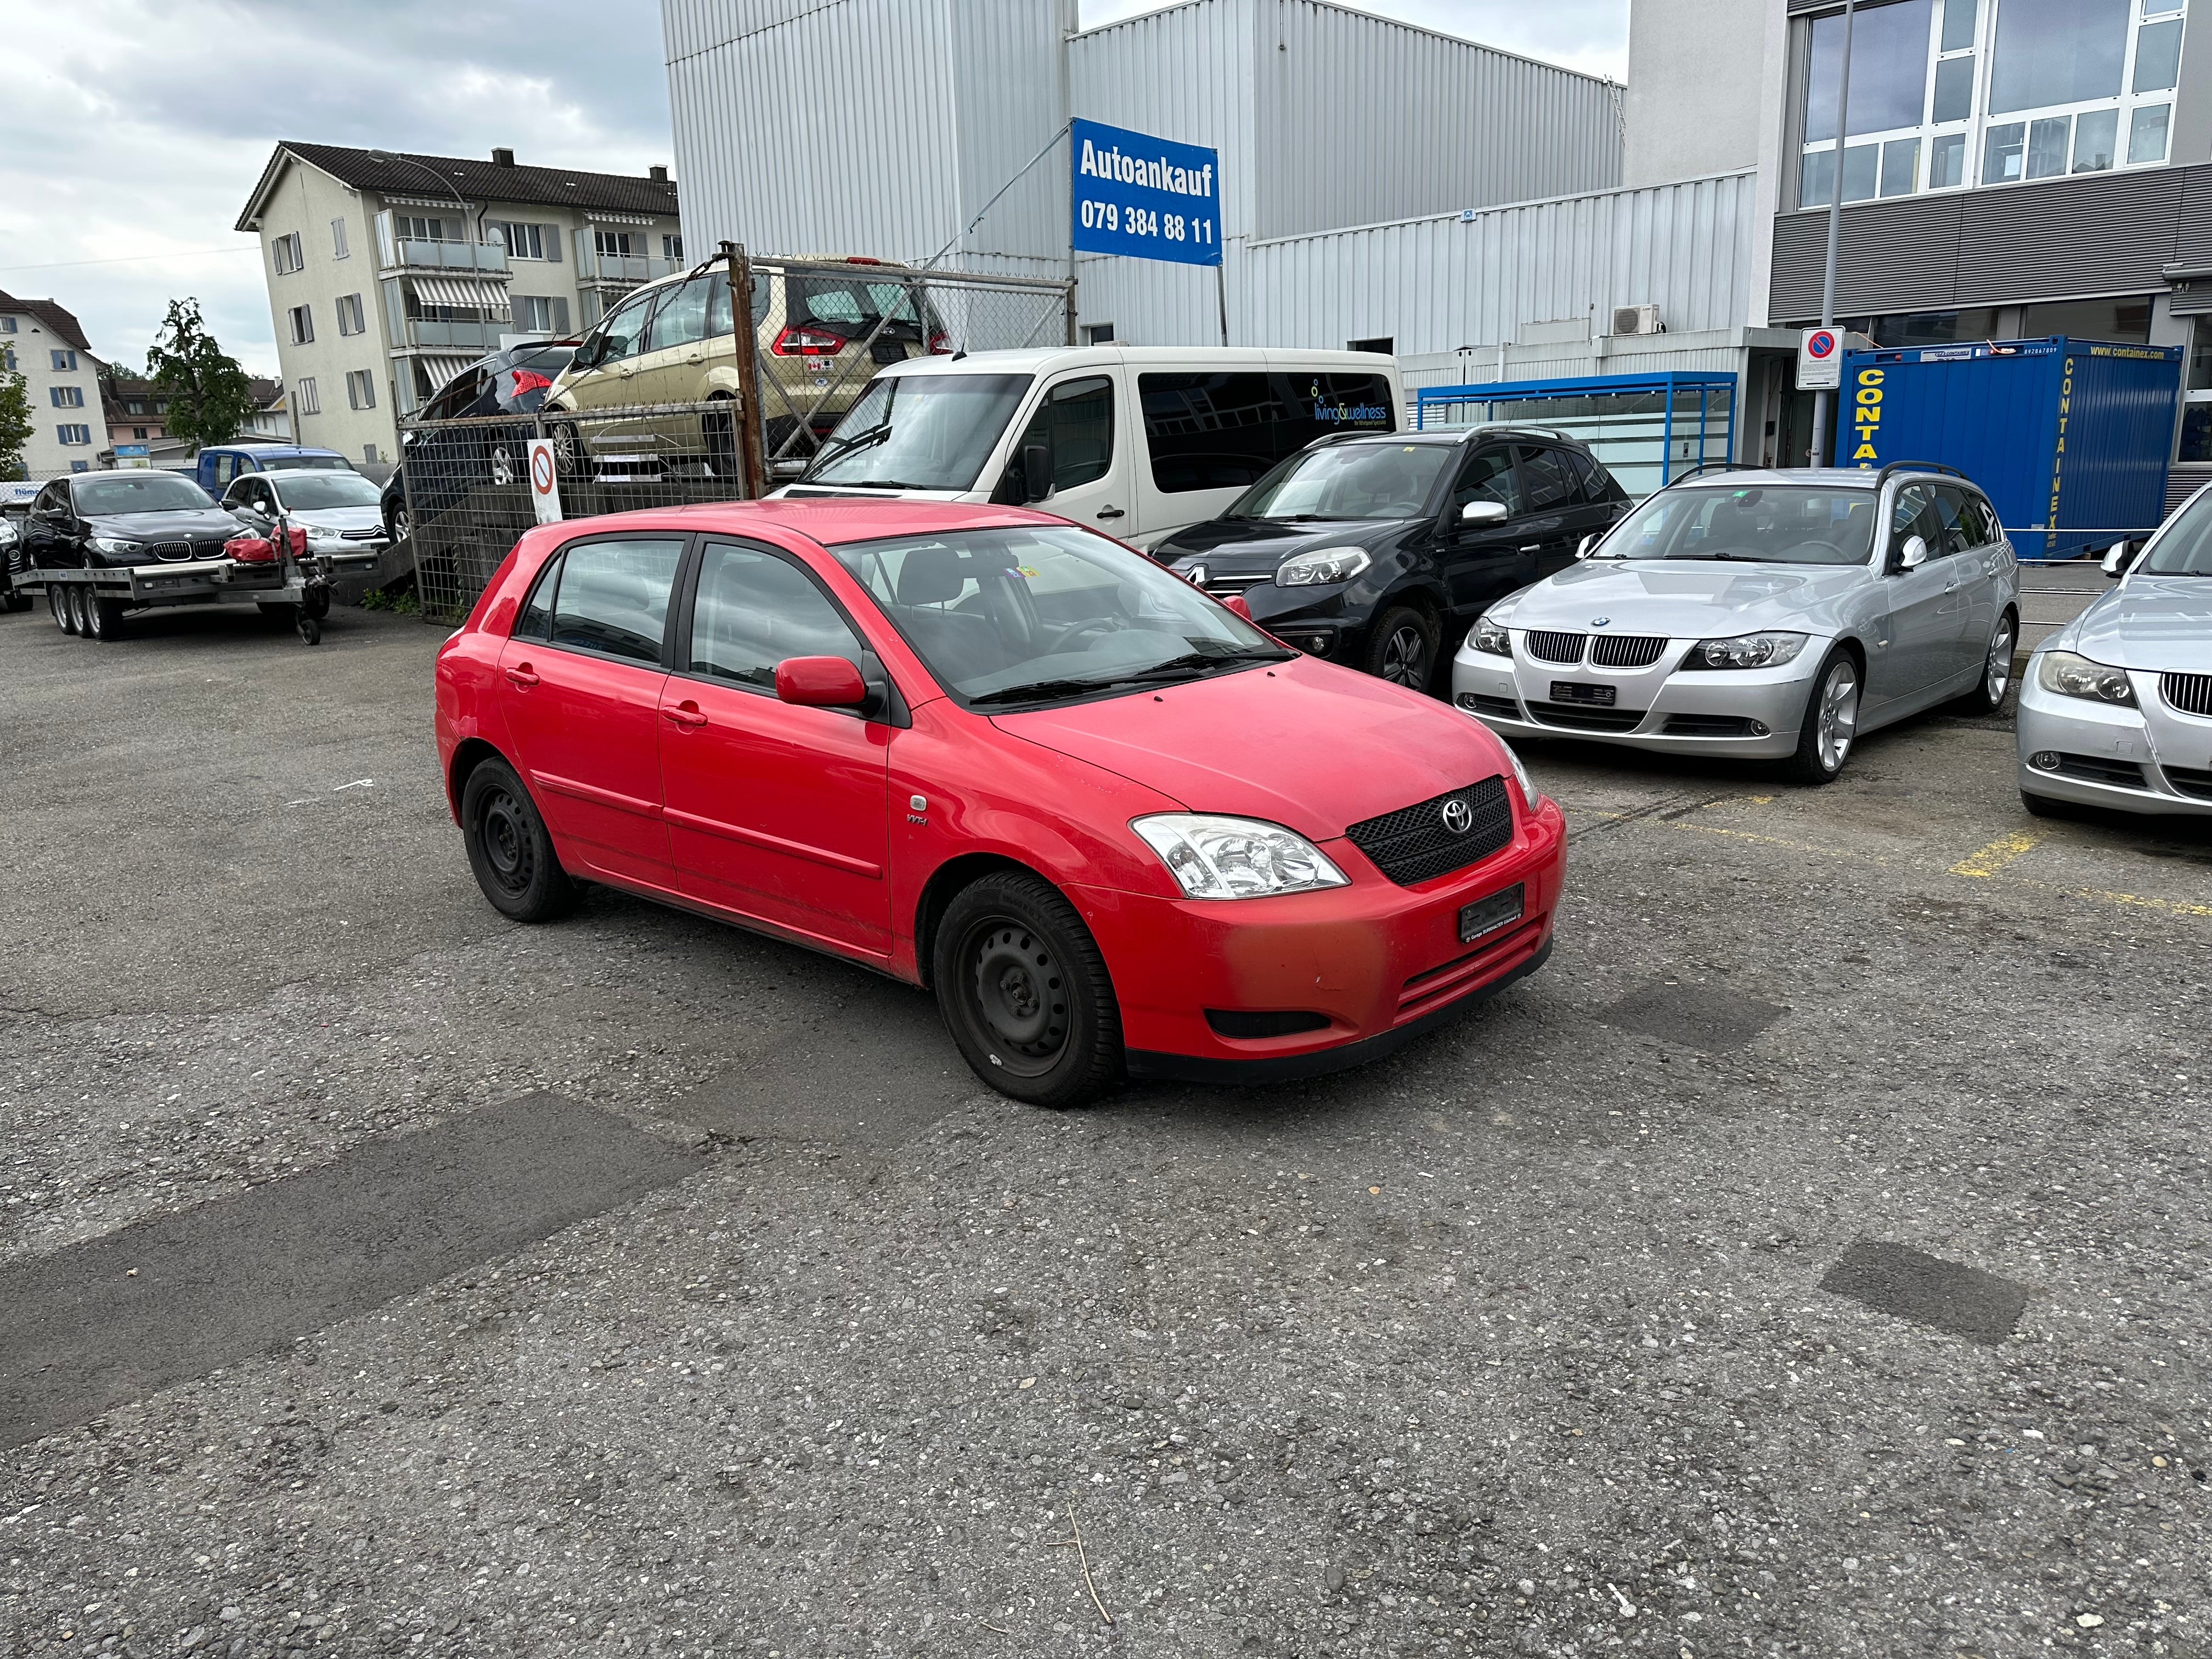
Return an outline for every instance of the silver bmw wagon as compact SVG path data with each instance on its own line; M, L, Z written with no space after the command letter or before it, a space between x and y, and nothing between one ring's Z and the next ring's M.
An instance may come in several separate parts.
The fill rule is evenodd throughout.
M1510 738L1573 737L1656 750L1781 761L1798 781L1824 784L1841 772L1857 735L1957 698L1988 713L2003 705L2018 629L2018 566L1990 502L1964 475L1917 463L1871 471L1811 469L1708 472L1662 489L1595 542L1574 565L1492 605L1472 630L1453 661L1456 705Z
M2020 789L2028 811L2047 815L2063 802L2158 814L2212 814L2212 485L2207 485L2176 510L2132 561L2120 552L2107 557L2106 569L2123 580L2039 647L2022 681L2017 723Z

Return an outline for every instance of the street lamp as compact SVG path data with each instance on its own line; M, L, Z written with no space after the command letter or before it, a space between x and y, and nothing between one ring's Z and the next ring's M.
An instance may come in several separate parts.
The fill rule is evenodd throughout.
M1835 120L1836 127L1820 321L1822 328L1833 328L1845 149L1848 134L1848 100L1856 0L1845 0L1843 37ZM1840 396L1838 391L1817 393L1814 416L1812 465L1826 465L1833 414Z
M469 218L470 210L449 179L416 159L380 149L371 149L366 153L369 159L381 164L395 164L410 167L435 181L440 191L451 199L460 213L465 241L475 240L470 234Z

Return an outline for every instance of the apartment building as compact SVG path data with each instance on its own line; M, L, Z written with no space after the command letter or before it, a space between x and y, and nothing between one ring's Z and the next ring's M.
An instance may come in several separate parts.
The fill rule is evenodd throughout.
M0 368L13 369L25 377L33 425L23 457L27 478L41 479L64 473L93 470L104 441L98 367L76 316L51 300L21 300L0 291Z
M259 237L286 397L297 442L337 449L365 465L392 461L398 454L397 427L467 362L516 338L563 337L589 326L625 291L685 266L676 185L659 165L641 177L519 165L511 149L495 149L487 161L290 142L278 143L235 226Z

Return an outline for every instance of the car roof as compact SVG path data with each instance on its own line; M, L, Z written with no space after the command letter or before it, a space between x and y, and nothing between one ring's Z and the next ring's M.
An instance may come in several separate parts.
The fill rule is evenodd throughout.
M1357 431L1328 434L1315 441L1317 445L1392 444L1459 445L1476 439L1490 440L1503 437L1526 437L1550 443L1564 443L1578 448L1586 447L1582 439L1555 428L1522 422L1498 422L1468 426L1395 432Z
M793 531L826 546L906 535L1030 526L1081 528L1052 515L1014 507L872 496L805 496L740 501L700 503L567 521L562 528L581 534L603 531L656 529L755 534L770 526Z
M1395 358L1383 354L1333 350L1307 350L1271 347L1167 347L1102 343L1092 345L979 351L958 355L916 357L884 366L878 375L1035 373L1054 369L1122 364L1141 367L1189 368L1208 364L1297 372L1314 368L1376 369L1378 366L1397 367Z
M238 452L260 456L295 455L331 456L346 459L341 452L323 447L252 441L234 441L228 444L208 447L199 453Z
M1958 473L1902 463L1878 471L1869 468L1776 468L1715 470L1667 486L1674 489L1735 489L1771 485L1792 485L1875 490L1893 478L1932 479L1966 486L1980 493L1980 486Z

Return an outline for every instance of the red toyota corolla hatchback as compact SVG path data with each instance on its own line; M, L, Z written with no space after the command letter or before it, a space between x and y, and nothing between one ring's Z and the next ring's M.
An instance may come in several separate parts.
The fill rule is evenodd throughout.
M1120 542L1015 507L813 498L651 511L541 526L525 536L437 662L437 735L452 805L483 892L504 915L532 922L560 915L584 881L601 883L850 958L934 990L956 1042L980 1077L1013 1098L1052 1106L1083 1102L1127 1075L1241 1082L1311 1076L1385 1053L1543 964L1565 867L1563 817L1480 723L1420 694L1302 656Z

